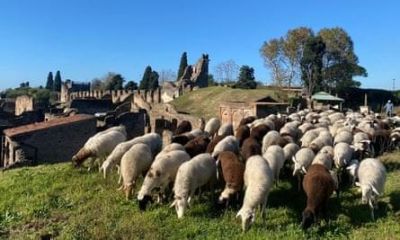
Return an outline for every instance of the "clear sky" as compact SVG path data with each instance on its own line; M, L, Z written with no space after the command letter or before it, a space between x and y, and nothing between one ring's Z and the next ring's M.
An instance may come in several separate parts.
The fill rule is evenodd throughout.
M259 49L264 41L284 35L288 29L303 26L311 27L315 32L324 27L342 27L349 33L355 43L355 51L359 58L360 64L367 69L369 77L360 79L363 87L392 89L392 79L396 78L396 89L400 87L400 1L348 0L323 1L319 0L266 1L212 0L191 1L187 0L112 0L0 0L0 89L18 86L20 82L30 81L31 86L45 85L46 78L49 71L60 70L63 79L69 78L75 81L89 81L96 77L100 77L111 71L120 73L128 80L139 81L147 64L157 71L170 69L177 70L182 52L187 51L189 63L195 63L202 53L208 53L210 57L210 69L212 73L215 65L223 61L233 59L240 65L246 64L254 67L257 80L270 83L270 76L259 53Z

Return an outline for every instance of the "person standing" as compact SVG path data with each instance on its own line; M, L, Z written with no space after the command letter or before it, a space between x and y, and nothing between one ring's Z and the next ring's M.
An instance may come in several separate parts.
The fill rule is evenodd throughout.
M384 108L385 108L386 115L387 117L391 117L393 112L393 102L392 104L391 100L387 100L389 101L385 104Z

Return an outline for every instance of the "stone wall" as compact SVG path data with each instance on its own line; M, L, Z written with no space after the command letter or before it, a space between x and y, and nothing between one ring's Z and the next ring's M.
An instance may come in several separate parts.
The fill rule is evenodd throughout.
M5 138L4 144L5 150L1 156L2 162L2 167L6 167L20 160L21 157L31 160L34 164L47 163L52 163L66 161L70 161L73 155L82 147L89 137L93 136L96 132L96 118L86 115L77 115L71 117L63 118L37 124L25 125L17 128L4 130Z
M16 98L15 107L15 115L18 116L25 112L34 110L34 102L33 97L25 95L24 95Z
M249 116L256 116L256 110L254 106L250 104L242 102L231 102L227 103L221 103L220 106L219 116L221 120L222 123L232 123L232 124L235 130L237 127L242 119Z

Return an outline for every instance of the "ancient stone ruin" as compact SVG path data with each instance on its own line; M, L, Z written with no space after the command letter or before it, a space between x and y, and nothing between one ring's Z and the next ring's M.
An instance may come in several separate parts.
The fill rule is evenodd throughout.
M182 87L185 88L189 87L192 88L197 87L201 88L208 87L208 70L209 58L208 54L203 54L202 56L195 65L189 65L185 68L184 73L180 79L179 80L177 85Z

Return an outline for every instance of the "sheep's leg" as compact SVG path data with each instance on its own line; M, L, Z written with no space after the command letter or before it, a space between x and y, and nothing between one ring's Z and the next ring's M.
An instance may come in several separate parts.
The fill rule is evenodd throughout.
M268 198L268 194L267 193L262 204L261 209L261 215L264 223L265 223L266 217L266 207Z
M301 175L299 174L297 174L298 187L298 191L300 192L302 188L301 187Z
M369 204L371 215L372 221L375 221L374 212L374 206L372 201L370 198L369 203Z

